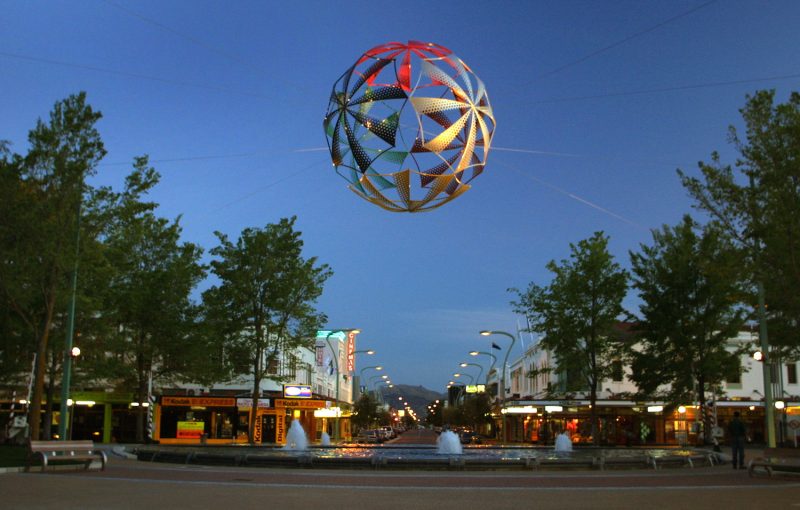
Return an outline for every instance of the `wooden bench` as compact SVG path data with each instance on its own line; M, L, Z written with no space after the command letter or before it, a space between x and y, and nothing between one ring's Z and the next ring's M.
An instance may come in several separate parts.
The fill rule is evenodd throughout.
M751 460L748 465L748 472L750 476L753 476L758 468L763 468L770 477L774 471L793 472L800 473L800 449L788 448L766 448L762 456Z
M87 471L95 460L100 461L100 469L104 470L107 461L107 457L104 451L96 449L92 441L37 441L33 440L29 442L29 453L25 471L29 471L32 464L36 457L40 457L42 462L42 471L44 472L50 463L65 463L79 465L83 465Z

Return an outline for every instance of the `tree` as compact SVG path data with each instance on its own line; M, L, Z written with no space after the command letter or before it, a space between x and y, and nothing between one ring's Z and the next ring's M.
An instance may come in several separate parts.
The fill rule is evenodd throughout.
M9 200L1 206L0 247L0 295L3 303L26 327L26 336L35 347L31 351L37 354L30 416L31 438L38 438L48 349L58 310L65 310L68 276L75 266L77 230L81 204L86 190L85 179L95 173L96 166L106 152L95 125L102 115L86 104L85 92L55 103L47 124L40 119L28 137L30 147L26 156L9 156L6 148L2 166L2 195Z
M296 218L282 219L276 224L268 224L264 229L246 228L234 245L225 234L216 232L220 244L209 252L217 258L211 262L212 271L221 282L202 293L206 320L224 344L231 375L250 374L253 379L253 401L249 430L250 441L254 442L254 429L261 381L266 378L280 380L279 376L269 371L270 363L277 360L278 354L310 343L316 331L324 322L324 316L315 310L313 305L322 292L324 283L333 273L326 264L317 265L317 257L303 258L301 232L293 230Z
M351 419L351 424L354 431L358 431L369 428L378 421L378 402L368 391L361 394L360 398L355 402Z
M138 402L146 402L149 380L190 375L192 371L192 360L205 355L205 349L196 340L194 329L197 307L190 301L190 294L206 273L199 261L203 250L191 243L180 243L181 228L178 220L171 222L152 213L155 204L140 201L141 192L155 185L159 178L145 156L136 159L133 173L127 177L125 190L119 197L115 216L106 230L106 258L111 269L109 277L103 318L110 326L104 351L114 354L108 359L111 370L110 378L120 381L123 387L133 387ZM144 441L145 406L139 406L136 431L137 441Z
M729 126L729 138L740 154L734 166L722 164L719 153L713 152L710 163L700 162L700 179L678 171L683 184L695 200L697 208L709 214L748 256L745 260L752 283L760 281L764 284L769 310L770 342L787 356L797 356L800 352L800 295L797 291L800 286L800 162L800 93L793 92L787 103L775 105L775 91L759 91L747 98L745 107L740 110L745 124L745 134L743 139L735 127Z
M546 288L532 283L524 293L516 289L509 289L517 294L519 300L511 302L515 312L525 315L531 325L529 330L545 334L540 344L545 349L552 351L557 359L559 373L573 376L567 378L567 390L588 388L590 394L591 412L590 418L593 443L599 444L596 398L600 382L609 375L617 350L617 341L612 329L623 313L622 302L626 292L628 275L613 259L608 250L608 238L601 232L596 232L591 238L581 241L576 245L570 244L571 252L569 260L562 260L559 265L554 261L547 263L547 269L554 274L553 280Z
M699 236L696 232L698 225L686 215L680 224L672 228L665 226L661 231L653 231L653 245L641 246L641 253L631 253L633 286L639 293L641 318L636 327L637 336L641 344L641 350L632 352L632 378L644 396L655 396L663 384L670 386L661 392L667 400L675 404L690 401L700 401L701 413L705 417L706 387L715 386L739 370L739 352L728 350L728 340L736 336L744 321L744 314L740 305L743 295L739 278L741 260L739 254L727 239L712 225L705 228ZM711 440L711 428L708 422L704 428L707 442Z

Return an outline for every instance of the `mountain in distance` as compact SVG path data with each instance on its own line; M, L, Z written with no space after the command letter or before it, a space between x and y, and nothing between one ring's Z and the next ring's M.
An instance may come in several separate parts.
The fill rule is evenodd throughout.
M383 391L384 401L396 409L400 407L399 397L403 397L409 404L416 414L421 421L427 414L427 405L431 402L437 400L442 400L446 398L445 394L430 390L422 386L415 386L399 384L395 384L393 388L384 387Z

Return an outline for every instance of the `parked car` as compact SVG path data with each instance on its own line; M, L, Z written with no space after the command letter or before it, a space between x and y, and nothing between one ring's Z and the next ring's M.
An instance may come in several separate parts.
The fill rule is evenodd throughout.
M391 426L382 426L379 430L383 435L386 440L394 439L397 435L394 430Z
M459 433L460 441L463 444L482 444L482 439L480 435L472 431L464 430Z
M378 430L370 429L360 431L356 438L356 443L366 443L375 444L382 443L384 440L382 432Z

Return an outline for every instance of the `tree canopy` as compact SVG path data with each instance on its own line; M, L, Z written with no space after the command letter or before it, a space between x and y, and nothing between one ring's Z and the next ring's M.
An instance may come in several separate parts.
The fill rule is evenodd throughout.
M704 406L706 387L714 387L738 372L740 352L727 344L729 339L736 337L744 321L745 313L740 305L743 295L740 280L741 263L740 254L724 235L711 224L697 234L699 226L686 215L680 224L653 232L653 245L642 245L639 253L631 253L633 280L632 287L637 290L642 303L636 330L641 349L632 351L632 378L643 397L661 397L675 404L698 401Z
M317 257L303 258L301 233L294 229L296 217L283 219L262 229L246 228L234 244L224 233L216 232L220 244L209 252L216 258L211 263L212 272L221 282L203 293L205 316L210 328L224 345L225 356L223 360L232 376L247 374L253 377L253 415L250 421L250 440L254 439L255 412L262 379L281 380L278 372L270 369L271 364L277 361L279 354L303 345L311 348L314 335L326 318L313 307L323 290L323 284L333 273L326 264L317 265Z
M700 162L700 178L678 170L683 184L695 200L696 207L709 214L745 253L750 283L761 281L765 287L769 314L770 342L788 356L800 355L800 284L800 93L793 92L786 103L776 104L774 91L759 91L747 98L745 106L740 110L745 126L743 137L734 126L729 126L729 139L740 155L733 165L723 163L717 152L712 153L710 162Z
M591 410L592 436L595 444L599 444L598 428L595 402L600 382L609 374L612 364L619 352L614 327L623 314L622 300L625 296L627 287L627 274L613 259L608 250L608 238L601 232L596 232L591 238L570 245L570 258L563 260L558 265L554 260L548 263L547 268L554 276L549 285L543 286L531 283L525 292L511 289L519 298L512 302L515 312L526 316L531 326L529 330L545 334L539 345L553 352L557 359L562 378L567 376L568 389L588 389L592 406Z

